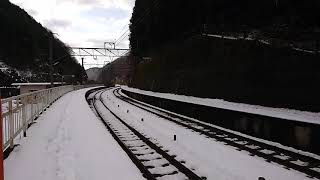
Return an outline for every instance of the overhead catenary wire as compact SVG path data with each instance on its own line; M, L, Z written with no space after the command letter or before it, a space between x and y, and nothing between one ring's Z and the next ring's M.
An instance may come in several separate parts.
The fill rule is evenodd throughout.
M117 44L119 44L125 40L127 39L127 36L128 38L130 34L129 33L127 34L121 38Z
M120 39L121 39L122 37L125 36L125 34L129 31L129 24L126 24L120 32L123 32L123 33L119 36L119 38L117 38L117 40L115 41L115 44L117 44L117 42L119 42ZM128 28L126 31L124 31L126 28ZM128 27L127 26L128 26ZM124 32L123 31L124 31Z
M120 33L120 35L122 31L123 32L127 27L128 25L129 27L129 24L125 24L121 30Z
M115 45L119 44L119 43L124 39L122 38L127 36L130 29L128 29L115 41Z
M152 10L151 8L157 8L159 5L160 4L158 0L154 0L153 3L152 7L147 8L147 9L139 19L135 22L131 24L131 30L136 28L147 16L148 15L150 14ZM123 41L128 35L129 37L130 29L129 27L116 41L115 43L116 45Z

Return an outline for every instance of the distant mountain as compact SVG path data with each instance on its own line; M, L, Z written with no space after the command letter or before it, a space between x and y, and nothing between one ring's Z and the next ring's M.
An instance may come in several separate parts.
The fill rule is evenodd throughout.
M128 85L130 82L134 72L134 66L135 62L133 58L125 57L121 57L110 63L109 63L102 68L99 79L107 86L118 84Z
M0 86L11 84L13 82L17 82L26 81L30 82L35 81L49 81L49 76L50 64L48 60L49 44L49 38L52 38L53 55L54 67L54 78L57 80L61 79L61 75L75 75L75 76L79 82L84 74L85 76L85 71L75 58L71 56L69 47L58 39L52 37L52 32L33 19L26 11L8 1L0 1L0 20L1 24L0 33L0 60L3 66L18 75L16 76L8 75L8 72L1 71L0 82ZM28 76L21 76L21 72L27 72Z
M87 69L86 71L88 79L86 80L90 81L101 82L101 79L99 78L102 71L102 68L89 68L91 69Z

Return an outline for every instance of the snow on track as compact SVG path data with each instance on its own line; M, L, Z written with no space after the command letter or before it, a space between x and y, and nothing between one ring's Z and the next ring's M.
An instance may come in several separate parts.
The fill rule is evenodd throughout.
M320 178L318 169L319 167L319 156L317 155L287 147L280 145L280 144L264 140L246 135L210 124L204 123L194 119L174 113L162 109L133 99L125 95L118 89L112 92L119 98L131 104L168 120L176 123L179 125L195 131L199 133L222 142L224 142L234 147L244 150L271 162L275 162L281 165L297 170L306 174L307 175L315 177Z
M266 140L248 135L234 130L232 130L218 126L192 118L163 109L134 99L126 95L120 91L119 92L120 95L130 99L130 100L134 100L134 101L146 106L143 107L145 108L152 111L155 109L156 109L159 111L165 112L164 114L163 114L160 112L160 114L167 116L166 115L166 114L167 113L182 117L195 122L196 123L198 123L224 131L250 139L269 145L273 146L286 150L291 151L294 153L300 154L304 156L308 156L315 159L320 160L320 156L316 154L300 150L287 146L285 146L279 143ZM286 157L281 156L282 158L287 159ZM180 121L182 120L180 119L175 119ZM317 169L319 168L315 168L313 169Z
M27 133L27 138L20 139L19 146L15 149L5 161L5 179L10 180L98 180L102 179L107 180L140 180L144 179L139 171L106 129L102 122L97 118L89 107L84 96L87 89L77 91L68 93L51 106L48 110L41 115L35 124L31 126Z
M184 180L188 178L183 174L175 167L171 165L169 161L162 157L163 156L149 146L132 131L126 126L117 119L110 113L106 109L100 101L96 101L95 104L96 109L101 115L108 125L115 133L118 137L130 150L145 167L149 166L148 170L154 177L159 176L158 180L159 179L165 179L169 178L177 180Z
M131 105L116 98L110 90L103 94L104 101L111 110L132 126L150 137L169 150L168 154L177 155L176 159L186 161L186 167L193 169L198 174L205 176L209 179L235 179L239 180L246 179L257 179L261 176L267 179L298 180L310 179L303 174L293 170L288 170L276 164L267 162L261 158L253 157L246 152L237 150L231 146L227 146L222 143L198 134L152 114ZM172 140L174 135L177 135L177 141ZM140 121L143 117L144 121Z

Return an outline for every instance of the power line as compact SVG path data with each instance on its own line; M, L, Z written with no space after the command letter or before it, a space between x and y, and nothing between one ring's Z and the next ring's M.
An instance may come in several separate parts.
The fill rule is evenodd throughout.
M152 9L150 8L157 8L159 5L160 4L158 0L154 0L153 3L153 7L149 8L147 8L147 9L144 14L145 15L143 15L133 24L132 25L134 29L138 24L142 22L146 16L147 15L149 15Z
M132 26L135 27L140 23L143 21L147 14L148 16L151 11L151 10L149 7L140 18L136 21L135 25ZM130 29L129 27L117 40L115 43L118 44L124 39L122 38L127 36L126 34ZM159 1L158 0L154 0L153 2L154 4L152 5L155 7L157 7L159 5ZM154 3L155 1L157 4Z
M129 34L128 34L124 36L119 40L118 44L122 42L123 40L127 39L128 36L129 38Z
M131 24L131 29L133 29L137 27L147 16L148 15L150 14L152 9L150 8L157 8L159 5L160 4L158 0L154 0L153 3L153 7L149 8L147 8L147 9L142 16L139 16L141 17L137 20L136 21L134 24ZM122 40L128 36L130 34L126 34L130 29L130 28L124 32L117 40L115 43L115 44L119 44Z
M121 39L129 30L129 25L130 24L126 24L120 32L124 32L122 31L126 29L124 28L128 28L122 35L121 33L121 35L115 42L116 45L120 38ZM127 27L127 26L128 26L128 27Z
M120 33L124 31L127 27L128 26L130 25L128 24L127 24L121 29Z
M131 29L127 29L116 41L115 43L116 45L120 43L118 42L122 42L119 40L127 35L126 33Z

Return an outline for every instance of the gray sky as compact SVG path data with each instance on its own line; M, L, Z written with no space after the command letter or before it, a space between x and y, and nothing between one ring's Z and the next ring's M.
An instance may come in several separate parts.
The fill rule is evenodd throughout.
M124 31L128 29L127 25L130 19L135 0L9 0L13 3L24 9L39 22L44 26L48 28L59 35L57 37L70 46L103 47L103 42L108 41L113 41L119 37ZM109 58L101 58L97 60L93 60L92 58L86 58L85 63L102 63L105 61L112 60ZM123 48L127 48L129 43L128 38L118 46ZM86 66L87 68L91 66Z

